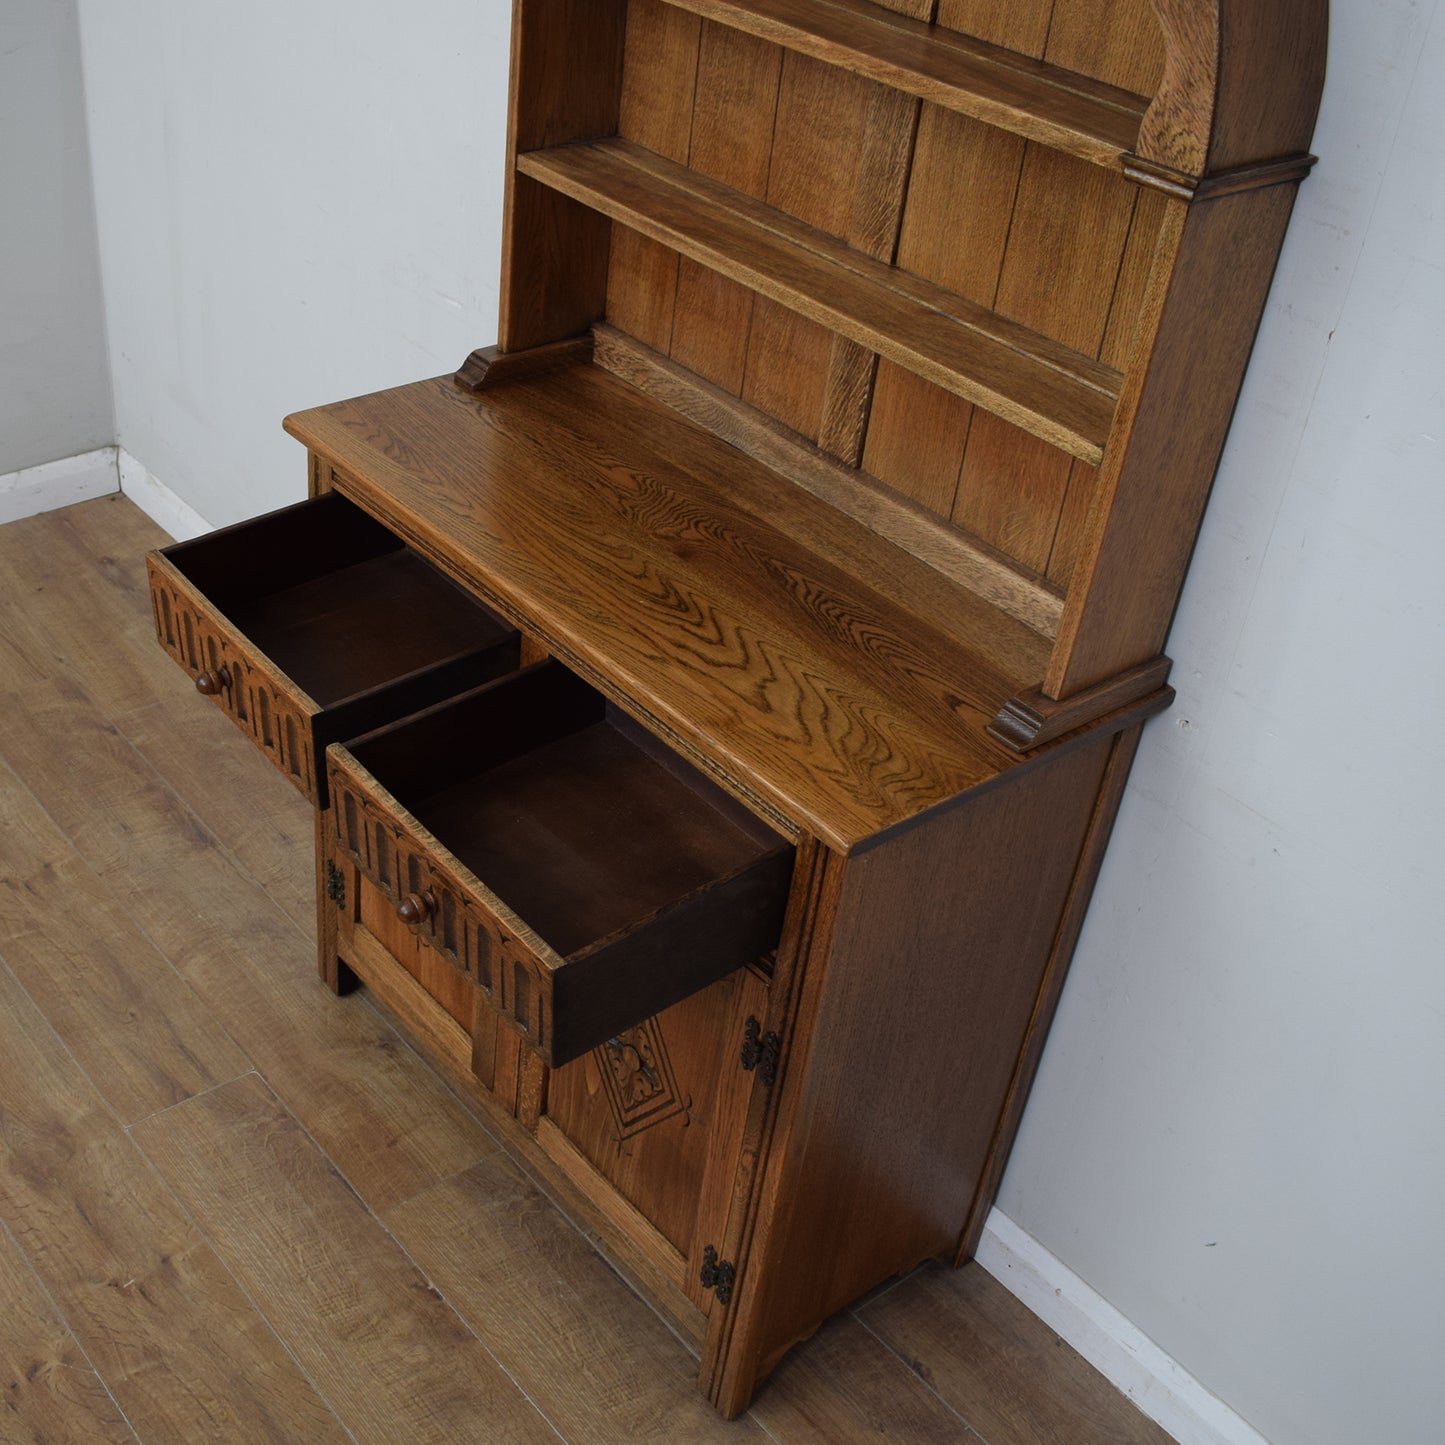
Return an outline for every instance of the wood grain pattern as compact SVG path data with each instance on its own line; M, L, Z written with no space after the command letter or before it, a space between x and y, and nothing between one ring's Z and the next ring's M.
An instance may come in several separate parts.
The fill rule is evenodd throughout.
M928 1266L859 1310L859 1319L886 1345L914 1363L948 1404L963 1413L984 1440L1012 1445L1168 1445L1172 1437L1138 1411L1121 1407L1121 1396L1048 1330L997 1282L975 1265L955 1272Z
M914 578L910 591L921 601L927 598L945 614L956 610L959 597L978 597L1046 637L1054 635L1063 600L998 554L943 523L937 516L877 485L874 480L811 448L767 416L607 326L597 328L597 363L734 446L784 478L957 584L957 590L929 586L926 579ZM885 577L856 550L849 558L860 574L895 588L901 579L896 559L889 562ZM787 512L786 493L774 489L766 510L775 517ZM927 444L927 434L916 439L914 449ZM733 501L746 499L734 488Z
M1152 98L1158 89L1164 72L1165 55L1164 38L1154 0L1112 0L1105 6L1054 3L1045 55L1049 62L1118 87L1141 97Z
M359 1439L443 1442L476 1437L553 1443L557 1435L353 1192L262 1081L252 1075L145 1121L135 1129L136 1138L249 1295L265 1310L277 1333Z
M795 52L782 57L766 195L769 206L875 255L890 254L897 223L895 193L901 193L911 135L912 101ZM872 353L854 340L839 338L809 315L766 295L756 300L749 340L743 398L828 450L833 442L851 447L850 436L862 427ZM880 124L868 130L870 110Z
M776 47L732 29L704 21L701 27L688 165L694 170L746 195L761 199L766 193L773 141L782 56ZM743 286L683 255L679 264L676 315L670 353L676 360L735 395L743 390L755 296Z
M1090 817L1111 743L1107 737L1005 787L942 811L890 843L851 859L812 944L796 1009L806 1021L785 1061L770 1170L751 1258L736 1287L738 1323L719 1402L749 1398L751 1379L831 1311L877 1283L934 1255L950 1256L987 1160Z
M1267 7L1184 0L1155 0L1154 7L1163 30L1168 54L1162 82L1140 129L1138 154L1186 176L1198 176L1266 159L1300 154L1308 147L1323 82L1329 7L1314 0L1285 0Z
M417 932L398 917L394 901L379 890L364 876L358 875L356 880L357 900L356 921L386 948L446 1011L458 1025L470 1033L477 1004L477 989L471 980L426 944Z
M1103 340L1137 193L1123 179L1034 145L1024 152L1011 216L1010 237L992 302L999 312L1070 345L1082 354L1097 356ZM1047 567L1069 478L1070 459L1033 438L1018 436L1006 418L983 414L975 417L961 468L952 519L1037 572ZM1079 459L1092 465L1101 459L1096 455Z
M1102 781L1082 842L1078 863L1059 921L993 1139L953 1257L954 1264L962 1264L973 1257L1000 1184L1061 993L1103 859L1139 741L1141 726L1137 725L1118 733L1109 752Z
M1294 183L1219 197L1190 208L1178 201L1169 204L1145 310L1151 347L1147 369L1139 366L1122 398L1107 466L1100 473L1065 615L1044 684L1045 693L1060 700L1158 654L1162 649L1258 324L1296 191Z
M777 1440L793 1445L868 1445L881 1439L908 1445L984 1445L984 1438L969 1428L965 1415L948 1406L906 1362L909 1357L892 1351L849 1314L828 1321L802 1350L794 1352L777 1367L756 1399L751 1412Z
M0 1297L7 1303L0 1319L0 1386L4 1391L5 1433L16 1441L81 1440L101 1445L105 1442L135 1442L137 1438L12 1238L9 1230L0 1223Z
M1023 140L993 130L965 116L927 104L922 108L897 257L898 265L981 305L992 307L1009 230L1023 151ZM967 445L973 409L964 400L903 369L885 362L881 367L863 463L872 473L947 518L953 514L961 458Z
M1027 63L1027 58L933 29L905 16L890 16L864 0L832 0L824 7L801 0L667 0L673 4L912 94L1105 166L1117 166L1121 155L1134 149L1144 109L1138 98L1057 68Z
M137 753L179 795L213 835L226 837L229 852L294 924L308 933L314 925L314 879L296 861L306 857L312 845L314 811L273 768L257 767L251 750L233 746L234 726L221 710L204 704L174 668L165 696L149 706L119 714L116 724Z
M654 0L629 0L618 134L678 162L686 162L691 146L692 119L700 39L701 20ZM606 310L610 320L653 347L667 352L671 343L677 287L679 258L676 253L620 225L612 230Z
M247 1071L248 1061L185 983L158 954L7 766L0 765L0 920L0 955L46 1014L46 1018L122 1120L132 1122Z
M271 665L265 657L257 654L205 597L171 562L157 553L147 558L158 641L193 679L204 673L221 680L212 690L213 701L269 759L278 771L313 803L317 797L317 772L311 720L321 711L320 705Z
M217 1021L273 1084L366 1200L381 1204L406 1197L470 1163L494 1147L476 1121L364 1003L339 1004L315 986L313 943L286 919L177 796L165 786L72 682L32 689L0 711L0 751L110 891L125 898L132 915ZM49 739L63 737L70 743L67 767L55 768ZM300 1051L290 1042L299 1031L313 1036L312 1046ZM310 850L292 865L311 872ZM191 880L183 890L174 883L182 875Z
M725 1074L744 1075L737 1062L746 1017L760 1008L767 991L753 974L740 970L559 1070L549 1080L546 1115L592 1164L687 1260L700 1259L703 1243L696 1242L699 1210L711 1197L702 1188L713 1149L730 1156L722 1170L725 1188L730 1185L747 1093L722 1089ZM697 1271L689 1269L685 1278L690 1289Z
M481 586L502 612L526 618L555 654L617 701L648 697L655 729L689 756L778 806L779 812L843 849L993 774L1005 752L981 736L1009 687L1001 668L1025 677L1038 665L1037 637L1008 618L953 640L936 631L936 620L911 616L727 499L740 484L776 494L776 484L756 464L593 367L475 397L429 383L290 418L291 429L345 472L347 491L407 532L425 518L424 553ZM788 509L826 537L839 533L836 513L807 497L793 495ZM1009 648L1008 657L979 655L973 639ZM987 717L972 712L972 697L992 695ZM729 659L756 659L742 671Z
M0 595L4 600L7 642L4 648L17 665L0 686L17 688L27 679L40 680L83 671L90 689L106 705L124 709L145 704L165 659L154 645L154 627L137 628L127 592L126 572L133 570L135 552L125 553L129 538L160 538L156 528L119 527L114 549L87 546L77 527L81 525L68 509L57 526L45 526L39 516L6 524L0 556ZM96 615L114 610L130 619L130 625L113 631L102 643L93 625ZM110 499L96 499L106 516L113 510ZM145 549L142 539L134 551Z
M510 163L517 151L616 133L621 102L626 0L523 0L514 7L499 312L499 346L506 352L523 351L580 334L605 312L610 228L604 219L520 175Z
M350 1438L96 1093L6 968L0 968L0 1098L0 1213L139 1437L184 1440L223 1436L273 1441L343 1441Z
M766 1439L754 1422L723 1423L693 1390L691 1361L659 1318L633 1293L509 1160L490 1159L387 1212L387 1225L522 1387L567 1438L616 1443Z

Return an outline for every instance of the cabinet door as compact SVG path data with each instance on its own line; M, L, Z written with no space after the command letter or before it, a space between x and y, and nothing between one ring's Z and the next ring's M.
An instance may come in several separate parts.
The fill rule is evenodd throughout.
M762 972L745 967L551 1073L538 1138L551 1157L580 1182L704 1313L714 1301L699 1279L707 1246L721 1247L745 1116L758 1071L745 1069L741 1058L749 1018L765 1018L769 986Z
M323 815L319 902L319 941L321 974L338 991L358 979L375 992L409 1028L460 1071L471 1073L506 1112L516 1117L522 1105L524 1051L519 1036L481 999L475 982L453 967L398 916L393 901L355 868L336 846L329 813ZM423 997L402 975L422 986Z

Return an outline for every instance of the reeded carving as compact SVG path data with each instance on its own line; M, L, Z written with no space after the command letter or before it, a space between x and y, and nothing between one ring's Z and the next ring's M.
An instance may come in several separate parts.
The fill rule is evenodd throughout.
M329 785L339 847L394 904L409 894L433 899L412 931L481 989L491 1007L500 1012L535 1048L546 1048L551 1034L550 999L538 985L536 961L438 860L395 818L337 765L333 757L329 767Z
M222 621L158 559L148 557L148 573L157 637L162 647L193 679L204 675L215 685L200 689L221 707L271 761L310 801L316 802L311 716L290 693L285 684L246 654Z

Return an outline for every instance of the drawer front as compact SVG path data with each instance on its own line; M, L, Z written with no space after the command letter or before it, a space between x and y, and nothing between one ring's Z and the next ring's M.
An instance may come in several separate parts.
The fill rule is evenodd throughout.
M147 557L148 578L158 640L161 645L270 760L314 804L317 800L316 760L311 721L317 709L313 701L249 650L233 629L165 558L154 552Z
M414 918L408 918L418 935L477 985L488 1001L535 1050L546 1055L551 1043L550 996L545 966L524 939L525 927L490 900L474 879L464 879L438 859L439 845L396 809L383 805L370 791L375 785L353 775L335 749L327 755L331 797L339 846L355 864L396 905L412 902Z

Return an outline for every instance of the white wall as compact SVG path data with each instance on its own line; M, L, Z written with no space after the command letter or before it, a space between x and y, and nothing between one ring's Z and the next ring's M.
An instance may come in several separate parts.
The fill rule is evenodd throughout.
M501 0L305 0L254 0L241 6L180 0L81 0L82 34L119 443L204 517L220 525L305 495L305 453L279 426L289 411L455 369L472 348L495 340L509 7Z
M0 476L110 444L113 426L104 337L94 213L81 86L80 52L74 0L5 0L0 9Z
M1278 1445L1433 1445L1445 1439L1445 885L1440 841L1445 809L1445 595L1440 558L1445 531L1445 6L1408 0L1335 0L1327 93L1314 145L1323 162L1305 185L1170 647L1180 701L1148 732L999 1205Z
M1278 1445L1422 1444L1442 1439L1445 1320L1445 968L1445 898L1433 824L1445 811L1439 540L1445 533L1441 332L1445 332L1445 12L1435 0L1335 0L1329 85L1316 147L1325 160L1305 188L1172 643L1180 703L1149 731L1000 1205ZM506 27L504 0L217 5L184 0L81 0L82 27L120 442L213 522L222 523L302 494L302 454L278 429L285 411L454 368L469 348L494 339Z

